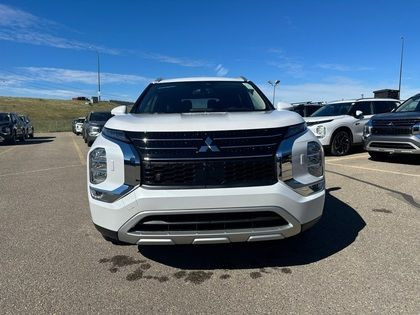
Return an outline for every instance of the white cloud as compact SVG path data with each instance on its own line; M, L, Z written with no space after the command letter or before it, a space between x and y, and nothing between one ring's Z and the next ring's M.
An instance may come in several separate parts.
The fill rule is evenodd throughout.
M0 40L36 45L40 45L66 49L83 50L96 50L103 53L115 55L122 53L121 50L93 44L81 41L66 38L53 35L51 32L51 28L63 29L65 27L53 21L40 18L28 12L6 5L0 4Z
M366 97L373 97L373 91L376 90L386 88L395 88L395 84L385 83L380 83L372 85L348 79L335 82L311 82L299 84L289 84L285 85L279 84L276 90L276 102L281 101L291 102L310 101L331 101L336 100L360 98L362 93ZM406 86L402 88L402 98L405 99L417 93L419 90L412 87ZM269 99L271 99L273 90L272 87L267 84L259 84L259 86Z
M144 53L142 54L145 58L155 60L161 62L175 64L180 65L186 67L207 67L211 65L207 62L202 60L198 60L186 58L175 57L156 53Z
M19 69L26 80L33 80L58 83L67 83L76 82L86 84L96 84L97 80L97 72L93 71L88 71L69 69L41 67L20 67ZM141 76L129 74L123 74L103 72L101 75L101 83L106 84L134 84L142 82L150 82L152 79Z
M219 76L226 76L228 72L228 69L224 67L220 64L218 64L214 70L216 71L216 75Z
M358 66L351 66L340 64L322 63L315 66L315 67L328 70L339 71L345 72L356 71L367 71L372 70L374 69L370 67Z
M295 78L302 78L305 74L305 72L303 64L292 60L286 60L282 61L272 61L267 63L268 65L276 67L284 71L284 73L289 75Z
M80 95L90 95L92 91L80 89L80 90L74 89L76 90L60 89L44 89L25 87L2 87L0 84L0 94L2 95L24 97L31 97L54 98L63 98L61 99L69 98Z

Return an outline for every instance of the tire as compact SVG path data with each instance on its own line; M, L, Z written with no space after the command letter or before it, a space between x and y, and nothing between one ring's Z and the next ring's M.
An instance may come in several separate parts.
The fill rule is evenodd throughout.
M32 132L29 136L30 139L33 139L34 137L34 132Z
M344 130L337 130L339 131L335 132L331 141L331 154L337 156L343 156L348 154L351 148L352 144L351 135L348 131Z
M389 156L389 154L385 152L382 152L368 151L368 153L370 156L372 160L377 161L381 161L386 160Z
M16 133L13 133L13 134L9 140L8 141L7 140L8 144L15 145L16 143Z
M87 141L87 146L90 147L92 146L93 142L94 141Z
M20 142L25 142L26 138L26 133L22 134L21 139L20 137Z

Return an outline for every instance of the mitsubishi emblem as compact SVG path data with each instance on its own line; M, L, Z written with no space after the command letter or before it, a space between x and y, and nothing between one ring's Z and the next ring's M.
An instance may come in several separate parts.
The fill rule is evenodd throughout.
M208 137L204 140L205 144L206 145L201 146L198 152L203 153L208 151L209 150L213 152L220 152L219 147L218 149L217 145L213 144L213 140L209 137Z

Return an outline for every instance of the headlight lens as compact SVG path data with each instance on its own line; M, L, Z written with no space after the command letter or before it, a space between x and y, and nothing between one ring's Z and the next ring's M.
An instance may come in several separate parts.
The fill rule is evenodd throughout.
M317 137L320 138L324 138L326 134L326 127L322 125L318 125L317 127L316 125L315 132Z
M88 130L89 130L89 135L96 135L100 133L100 127L94 126L90 126Z
M363 134L364 137L367 137L371 134L372 128L373 125L371 120L369 120L365 125L364 127Z
M317 142L313 141L309 141L307 145L307 162L308 172L312 175L318 177L324 176L323 175L324 171L323 170L323 151L321 145Z
M112 129L107 128L103 128L102 133L103 136L113 139L118 140L125 142L130 142L126 135L124 131Z
M90 179L91 184L97 184L101 183L105 181L107 177L107 169L106 152L104 148L97 148L93 150L92 150L89 156Z
M303 123L296 125L290 126L287 131L285 135L285 138L288 138L300 133L304 132L307 128L305 121L304 123Z
M2 130L3 133L10 134L11 130L10 127L3 127Z
M416 123L412 128L412 133L415 135L420 135L420 122Z

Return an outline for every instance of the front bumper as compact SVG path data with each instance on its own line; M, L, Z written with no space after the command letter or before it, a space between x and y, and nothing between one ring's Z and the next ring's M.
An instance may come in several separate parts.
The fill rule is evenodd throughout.
M406 135L392 136L370 135L363 138L364 146L365 150L369 151L402 154L420 154L420 137L413 135Z
M0 141L7 141L11 139L11 135L10 133L6 133L0 132Z
M113 203L106 203L95 200L89 195L91 213L94 224L107 230L112 234L117 235L119 241L135 244L193 244L239 242L280 239L299 234L306 224L318 219L322 214L324 204L325 190L309 196L302 196L290 189L286 184L280 182L270 186L212 189L158 190L139 187L129 194ZM271 211L282 217L288 224L277 227L212 231L166 232L155 232L139 233L130 231L139 221L148 216L155 215L209 213L241 213L250 211Z

